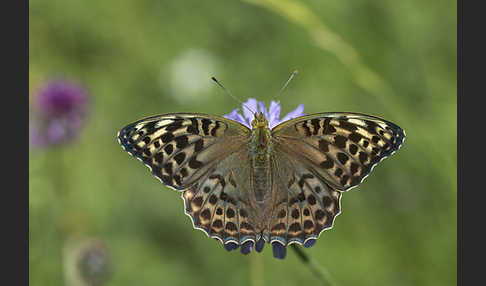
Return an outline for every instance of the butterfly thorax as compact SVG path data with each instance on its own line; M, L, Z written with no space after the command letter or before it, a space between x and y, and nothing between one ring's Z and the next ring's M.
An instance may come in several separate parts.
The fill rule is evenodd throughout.
M254 156L256 156L257 160L262 162L268 158L270 154L271 150L271 132L269 128L267 119L263 115L262 113L255 113L255 119L251 122L252 126L252 131L250 139L250 148Z
M260 204L263 204L269 192L271 185L270 177L271 179L270 157L272 149L271 136L271 132L267 120L262 113L256 113L255 118L252 122L252 133L250 138L251 162L253 169L253 186L255 201Z

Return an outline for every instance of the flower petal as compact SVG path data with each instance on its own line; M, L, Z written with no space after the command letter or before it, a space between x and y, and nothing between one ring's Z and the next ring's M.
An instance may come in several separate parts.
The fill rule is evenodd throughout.
M280 115L280 105L278 102L272 101L271 102L269 110L269 113L267 118L269 122L269 127L272 128L280 123L279 117Z
M36 107L38 112L47 117L60 117L67 116L70 114L81 113L81 114L85 112L86 106L88 100L86 91L80 85L70 82L58 80L53 80L55 81L48 82L45 86L41 88L36 99Z
M56 120L52 120L47 127L46 132L47 139L50 145L51 144L57 144L63 141L68 139L66 135L67 135L67 131L65 127L60 121Z
M239 113L238 114L238 109L233 110L230 114L223 115L223 117L240 122L246 126L251 129L251 123L254 119L254 115L253 111L257 111L262 113L269 122L269 128L272 129L276 126L285 121L298 117L305 115L303 112L304 108L303 104L298 105L296 109L290 112L281 119L279 119L281 110L281 106L279 102L272 100L267 111L264 102L259 102L253 98L249 98L246 102L242 104L242 108L243 116Z
M84 87L76 83L62 80L54 80L47 82L36 91L33 103L31 127L33 128L31 132L31 140L32 146L41 147L53 146L62 143L66 143L75 139L79 134L84 124L91 101L88 93Z
M247 121L245 119L242 115L238 113L239 109L235 109L230 114L226 114L222 116L225 118L230 119L238 122L250 128L251 128Z
M266 117L264 118L268 118L268 113L265 107L265 106L264 102L259 102L259 112L260 112Z
M301 103L296 109L290 112L281 119L280 122L281 123L288 120L305 115L305 113L303 113L304 107L303 103L302 105Z
M242 103L242 108L243 114L248 123L247 126L251 126L251 122L254 118L254 113L251 111L256 111L258 106L257 107L258 103L257 100L253 98L249 98L247 102L243 104Z
M269 117L272 117L278 119L280 115L280 103L272 100L270 105L269 112Z

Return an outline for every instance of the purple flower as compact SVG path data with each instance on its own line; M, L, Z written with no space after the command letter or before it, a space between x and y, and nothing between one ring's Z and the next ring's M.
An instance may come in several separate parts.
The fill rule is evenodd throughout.
M110 279L112 275L112 261L109 249L107 247L104 241L94 238L85 237L83 238L70 238L65 242L63 254L64 254L64 265L66 276L65 275L67 285L89 285L93 286L98 285L102 285Z
M233 110L230 114L223 115L223 117L240 122L241 123L251 129L251 122L254 118L254 111L263 113L265 117L269 123L269 128L271 129L283 122L297 117L305 115L303 112L304 107L302 103L294 110L290 112L281 119L279 119L280 115L280 105L278 102L272 101L268 110L265 107L264 102L259 102L253 98L249 98L247 102L242 105L243 116L240 114L238 109Z
M85 89L79 85L68 81L55 80L49 82L38 90L34 97L33 108L30 123L30 144L39 147L50 146L68 142L75 139L84 125L85 118L89 104L89 98Z
M95 242L85 246L82 250L78 258L77 265L80 273L81 278L89 285L100 285L107 280L110 273L110 265L109 261L108 252L105 246L101 244Z

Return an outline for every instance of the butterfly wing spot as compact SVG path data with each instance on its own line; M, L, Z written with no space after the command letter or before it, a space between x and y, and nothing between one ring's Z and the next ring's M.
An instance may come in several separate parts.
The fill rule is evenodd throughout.
M342 149L346 148L346 144L348 140L345 136L341 135L336 135L334 138L334 145L338 148Z

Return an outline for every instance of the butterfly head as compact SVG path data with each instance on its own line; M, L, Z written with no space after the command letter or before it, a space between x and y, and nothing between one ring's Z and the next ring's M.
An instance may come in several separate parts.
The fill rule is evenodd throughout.
M268 120L267 120L262 112L256 112L254 118L251 123L251 124L253 128L260 128L258 129L267 128L269 125Z

